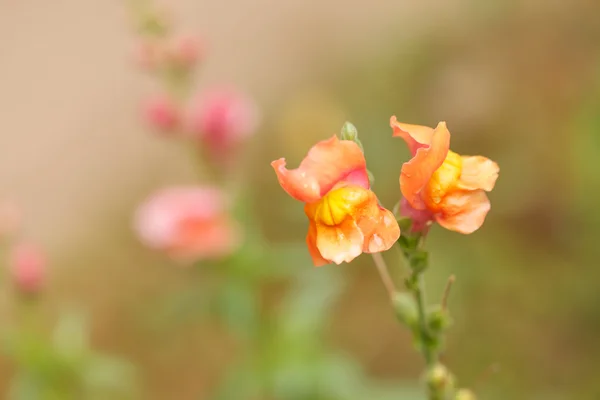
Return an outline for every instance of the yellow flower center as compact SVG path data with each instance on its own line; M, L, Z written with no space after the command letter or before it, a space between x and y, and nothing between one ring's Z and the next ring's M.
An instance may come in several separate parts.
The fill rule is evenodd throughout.
M305 204L305 212L308 217L316 222L329 226L336 226L340 224L348 217L355 217L362 205L370 199L369 194L369 190L359 186L350 185L334 189L329 192L321 199L314 203Z
M433 174L429 182L423 190L423 197L426 204L431 210L436 211L439 209L439 205L450 189L454 187L460 178L462 170L462 159L460 155L451 151L449 151L443 163Z

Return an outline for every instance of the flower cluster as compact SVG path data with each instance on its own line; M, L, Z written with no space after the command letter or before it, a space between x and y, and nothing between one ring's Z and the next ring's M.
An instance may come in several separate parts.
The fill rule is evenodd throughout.
M137 25L140 36L136 45L135 57L137 65L156 79L159 89L145 99L143 106L143 115L146 122L153 130L165 136L189 139L205 150L213 162L221 162L225 159L235 157L235 151L255 130L258 120L257 108L252 100L242 92L229 85L221 85L201 90L196 90L194 80L197 68L205 55L204 47L199 39L193 35L173 33L169 19L164 11L152 9L136 10L138 21Z
M287 170L284 158L272 162L280 184L290 196L305 203L305 212L309 220L307 246L315 265L349 262L362 253L374 253L388 250L398 239L401 232L395 216L379 204L376 195L371 191L362 147L356 135L348 140L339 140L336 136L318 143L313 147L297 169ZM412 159L403 164L400 175L401 215L411 219L413 231L425 233L434 220L444 228L466 234L474 232L482 225L491 205L485 193L493 189L499 170L498 165L483 156L462 156L449 150L450 135L445 122L440 122L436 128L400 123L392 116L391 123L393 135L404 139L412 155Z
M239 225L232 217L230 196L225 193L219 182L226 178L236 163L241 145L255 132L258 122L257 108L251 99L229 84L199 91L195 89L194 78L199 62L204 59L205 52L200 40L193 36L173 33L171 19L168 14L147 3L139 3L138 7L133 9L137 22L139 36L135 55L138 66L153 77L160 90L146 98L143 108L143 116L146 123L163 137L188 141L198 153L206 169L214 174L212 183L194 186L176 187L158 190L140 206L135 216L134 227L142 243L151 248L163 252L173 259L188 262L221 259L231 254L240 247L242 235Z
M397 215L382 207L370 187L371 179L356 129L348 122L342 129L341 140L336 136L315 144L297 169L288 170L284 158L271 162L281 186L290 196L305 203L304 211L310 221L306 239L308 250L315 266L352 261L362 253L374 253L373 257L399 321L408 327L414 336L414 342L423 355L427 366L425 377L429 400L475 398L470 390L457 388L454 377L440 361L444 333L452 321L447 308L447 297L454 278L450 277L440 306L429 307L425 299L423 274L428 264L428 254L422 247L423 239L434 222L447 229L469 235L481 227L491 206L486 193L493 189L499 173L498 165L483 156L462 156L450 150L450 133L445 122L440 122L436 128L400 123L393 116L390 121L394 136L404 139L413 157L401 167L399 182L401 195ZM406 259L411 274L405 279L406 292L399 292L389 273L384 259L377 253L390 249L396 242Z

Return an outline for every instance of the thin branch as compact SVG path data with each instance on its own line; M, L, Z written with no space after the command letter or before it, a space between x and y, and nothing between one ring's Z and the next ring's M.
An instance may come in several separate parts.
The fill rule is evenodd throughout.
M395 294L397 291L396 287L391 277L386 263L381 254L382 253L372 253L371 255L377 268L383 283L389 295L390 299L393 299Z
M451 275L448 279L444 290L441 302L441 306L443 310L447 310L447 306L448 300L452 286L456 279L454 275Z
M422 273L416 273L416 287L412 290L417 306L419 322L419 328L422 344L422 350L427 366L432 366L435 362L436 355L433 349L429 344L430 334L427 324L427 320L425 286L424 278Z

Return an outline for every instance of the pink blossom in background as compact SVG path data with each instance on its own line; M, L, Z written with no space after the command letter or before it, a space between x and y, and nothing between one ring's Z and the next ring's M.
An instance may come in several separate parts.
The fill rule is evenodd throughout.
M191 68L195 66L202 54L201 44L198 38L193 36L180 36L173 39L170 44L168 49L166 50L168 59L177 66L183 68Z
M179 106L175 100L165 94L156 94L147 99L144 105L144 117L148 125L161 132L171 132L178 128L180 121L180 113Z
M412 207L408 201L403 197L400 203L400 216L412 219L412 224L411 231L415 233L421 233L426 234L434 221L433 214L427 210L418 210Z
M186 128L195 137L200 139L207 146L209 150L218 155L222 152L227 151L254 133L258 122L258 114L256 104L245 95L231 88L215 88L204 93L192 100L188 107L185 117Z
M11 250L10 259L10 268L14 283L20 292L28 294L33 294L39 292L44 284L46 272L46 258L39 248L29 243L19 243Z
M241 232L237 223L229 215L228 202L224 195L217 187L196 186L167 188L152 195L137 211L135 218L135 229L141 240L148 247L165 252L174 259L185 261L193 261L207 259L218 259L226 257L236 251L241 243Z

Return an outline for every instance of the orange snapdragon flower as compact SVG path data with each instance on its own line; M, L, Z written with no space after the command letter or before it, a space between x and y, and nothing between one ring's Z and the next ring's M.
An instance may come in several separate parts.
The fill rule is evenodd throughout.
M388 210L379 205L376 195L371 191L363 152L355 142L343 140L334 137L317 143L308 153L297 169L287 170L284 157L271 163L282 187L290 196L305 203L305 213L309 219L309 228L306 242L315 266L321 266L333 262L337 264L351 261L363 252L368 253L380 252L389 249L399 237L400 230L394 215Z
M489 159L481 156L462 156L449 150L450 135L445 122L440 122L436 128L399 123L394 115L390 121L394 136L399 136L405 140L413 156L411 160L403 164L400 177L401 191L409 206L415 210L429 212L431 218L445 228L465 234L473 233L482 225L491 205L486 193L492 190L498 177L499 169L498 165Z

